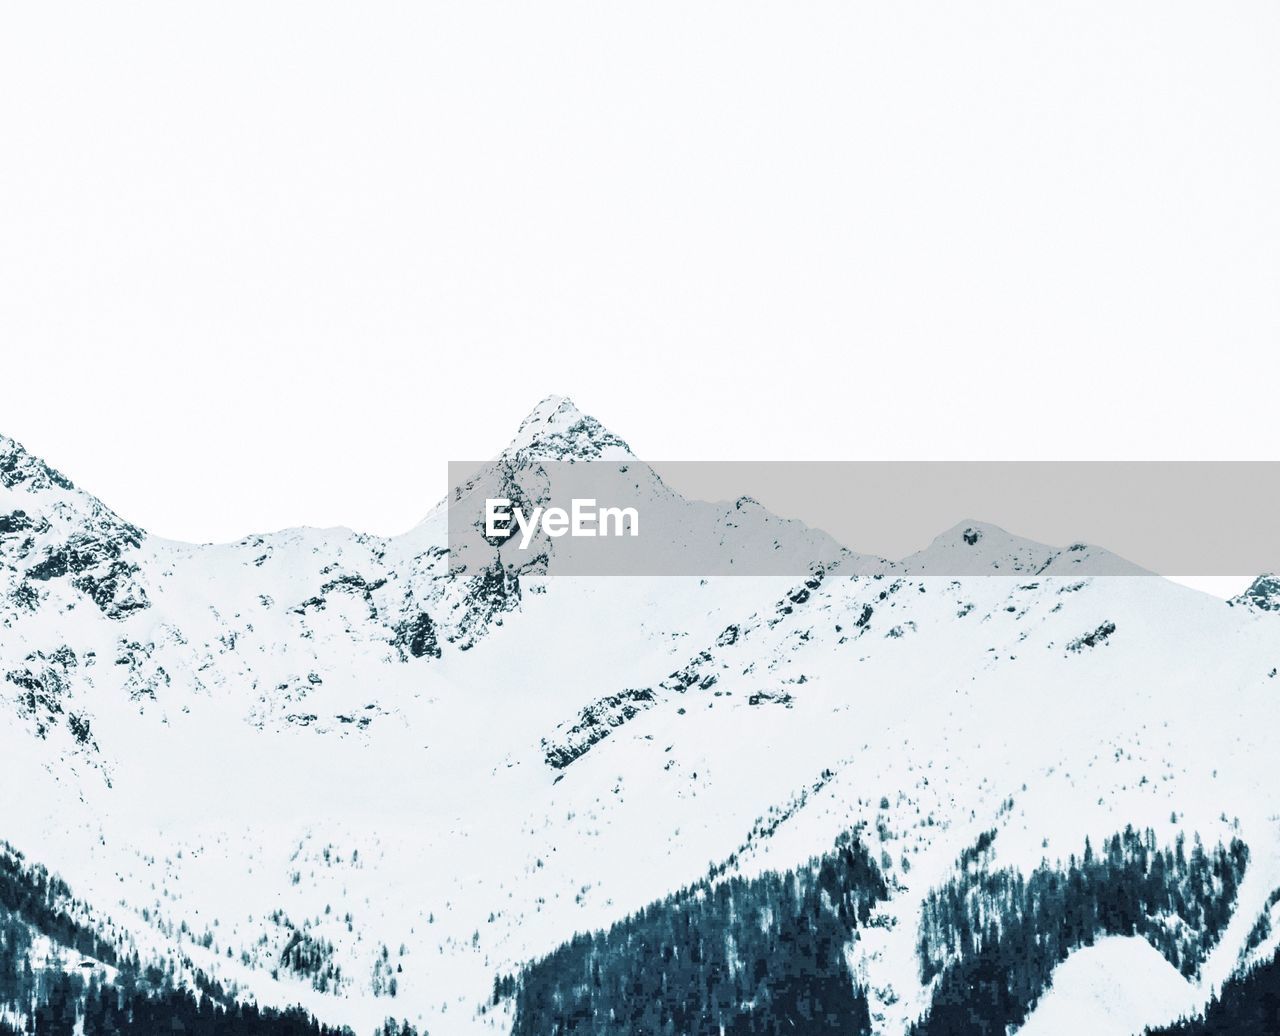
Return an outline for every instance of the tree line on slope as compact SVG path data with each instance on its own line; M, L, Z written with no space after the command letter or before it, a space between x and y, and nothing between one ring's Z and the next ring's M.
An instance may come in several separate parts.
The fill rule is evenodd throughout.
M913 1036L962 1036L1001 1033L1022 1023L1050 981L1052 970L1076 948L1090 945L1101 935L1142 935L1187 977L1192 977L1228 923L1248 859L1248 849L1239 839L1208 852L1197 836L1189 852L1181 835L1173 848L1159 849L1152 830L1140 834L1130 827L1111 837L1097 854L1087 839L1082 859L1072 856L1066 868L1045 862L1027 878L1013 868L989 872L968 861L961 874L930 895L924 905L918 949L923 983L936 980L929 1010L913 1029Z
M27 863L22 854L5 842L0 842L0 914L20 917L58 943L101 961L115 965L116 959L114 947L94 932L80 925L71 917L66 908L78 909L80 905L74 898L65 882L38 865Z
M874 861L856 837L844 836L833 850L795 871L698 882L614 924L608 931L579 935L517 975L495 981L495 1000L514 994L516 1002L514 1036L627 1036L638 1033L672 1036L767 1036L798 1033L855 1035L870 1032L869 1002L852 975L845 951L877 903L887 898L887 887Z
M197 994L179 985L171 973L157 968L142 968L134 956L121 960L113 982L105 980L92 960L88 972L76 971L79 953L58 945L20 916L0 908L0 1015L21 1020L15 1025L0 1020L0 1036L23 1033L44 1036L106 1036L130 1033L184 1032L196 1036L349 1036L348 1031L324 1026L298 1008L281 1011L219 998L208 990ZM41 960L35 956L37 938L41 940ZM82 930L79 939L91 937Z
M845 835L835 850L792 872L704 880L640 910L602 932L579 935L519 973L495 979L494 1002L515 997L515 1036L621 1036L632 1033L744 1036L783 1033L865 1033L871 1028L867 998L850 972L847 951L888 891L879 870L856 837ZM931 1008L913 1029L913 1036L996 1035L1022 1023L1068 953L1105 935L1140 935L1184 973L1192 977L1227 925L1248 860L1248 848L1238 839L1208 851L1199 838L1159 848L1153 831L1128 828L1063 864L1044 863L1027 878L1014 869L987 870L992 833L959 861L960 874L925 901L918 949L922 981L933 984ZM1187 1036L1205 1036L1229 1029L1187 1030ZM1256 1001L1266 974L1247 988ZM1222 999L1241 999L1231 986Z
M161 1033L183 1033L189 1036L350 1036L349 1030L324 1026L299 1007L281 1011L235 1002L222 1005L208 996L197 997L188 990L171 986L125 992L116 986L59 971L48 971L38 982L39 996L27 1006L22 1029L0 1022L0 1034L16 1036L154 1036Z
M124 954L70 914L66 906L79 907L66 884L37 865L29 865L17 851L0 842L0 1036L153 1036L177 1031L191 1036L351 1036L349 1029L326 1026L300 1008L280 1010L237 1001L216 984L197 973L195 991L181 984L167 967L144 966L134 954ZM388 1021L378 1036L420 1036L409 1024ZM102 965L108 965L116 972L109 981Z

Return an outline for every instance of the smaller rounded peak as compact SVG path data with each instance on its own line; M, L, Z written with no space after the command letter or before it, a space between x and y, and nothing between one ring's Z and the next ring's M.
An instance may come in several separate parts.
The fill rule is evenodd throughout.
M965 519L935 537L934 543L939 544L958 541L970 546L975 546L983 540L1004 541L1011 541L1019 539L1002 528L987 522L970 519Z
M994 524L969 519L960 522L938 535L927 548L902 560L907 570L915 574L955 576L959 575L1006 574L1039 571L1050 561L1056 552L1053 548L1015 535Z
M966 520L956 524L936 537L928 547L904 560L909 570L919 574L958 575L1023 572L1046 575L1074 576L1095 575L1151 575L1148 571L1106 550L1081 542L1074 542L1065 547L1053 546L1018 535L990 522Z

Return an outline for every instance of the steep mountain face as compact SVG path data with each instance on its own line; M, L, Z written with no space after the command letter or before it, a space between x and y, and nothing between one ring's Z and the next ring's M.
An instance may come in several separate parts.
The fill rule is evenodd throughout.
M77 922L191 988L217 982L230 999L305 1010L365 1034L395 1015L434 1033L674 1031L966 1032L964 996L999 1007L981 1023L1051 1033L1076 1003L1111 1004L1091 960L1131 941L1151 951L1150 985L1113 1012L1132 1033L1199 1011L1233 974L1273 959L1280 945L1280 812L1270 742L1280 711L1280 636L1264 579L1232 606L1148 575L1094 547L1036 545L975 521L963 522L915 557L892 562L850 554L746 501L715 505L686 501L655 479L644 491L694 536L733 552L764 542L809 561L801 578L546 578L494 547L449 566L448 500L406 535L384 539L342 530L297 529L213 547L148 537L10 440L0 440L0 836L64 878L84 909ZM636 462L625 442L555 396L534 409L509 447L450 497L501 487L536 499L550 461ZM690 935L737 949L688 956ZM653 1007L655 973L668 981Z

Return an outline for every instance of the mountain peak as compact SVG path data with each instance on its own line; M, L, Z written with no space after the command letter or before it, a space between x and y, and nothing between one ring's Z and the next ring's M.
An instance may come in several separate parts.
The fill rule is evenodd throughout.
M41 491L50 489L75 490L74 486L69 479L24 448L19 442L0 434L0 485L6 488L13 489L20 486L30 491Z
M627 443L604 427L594 418L583 413L568 397L548 394L522 421L512 441L503 452L503 457L560 461L633 458Z
M1255 579L1251 585L1242 593L1228 601L1232 606L1240 605L1264 611L1280 611L1280 576L1274 573L1264 573Z
M528 430L566 421L573 422L583 418L583 414L569 397L556 394L549 394L533 407L520 424L516 437Z

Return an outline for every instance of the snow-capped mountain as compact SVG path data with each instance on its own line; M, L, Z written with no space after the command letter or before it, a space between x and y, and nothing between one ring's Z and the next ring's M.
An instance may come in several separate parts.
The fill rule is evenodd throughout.
M486 543L450 566L449 503L500 485L534 500L549 461L636 463L626 442L555 396L530 413L508 448L402 537L380 538L341 529L297 529L206 547L150 537L15 443L0 438L0 837L15 871L40 863L67 883L41 900L58 907L61 927L0 902L46 942L40 960L88 961L103 986L117 982L120 960L164 961L177 989L219 984L228 1001L303 1007L325 1022L367 1034L391 1015L428 1032L967 1032L962 1017L1032 1033L1140 1031L1200 1012L1233 975L1274 958L1280 945L1280 797L1270 745L1280 711L1275 578L1259 580L1234 606L1136 570L1098 547L1037 545L977 521L963 521L919 554L893 562L855 554L750 502L688 502L654 478L643 490L699 543L744 553L763 543L803 562L804 577L580 578L542 575ZM693 931L701 948L692 957L673 941Z

